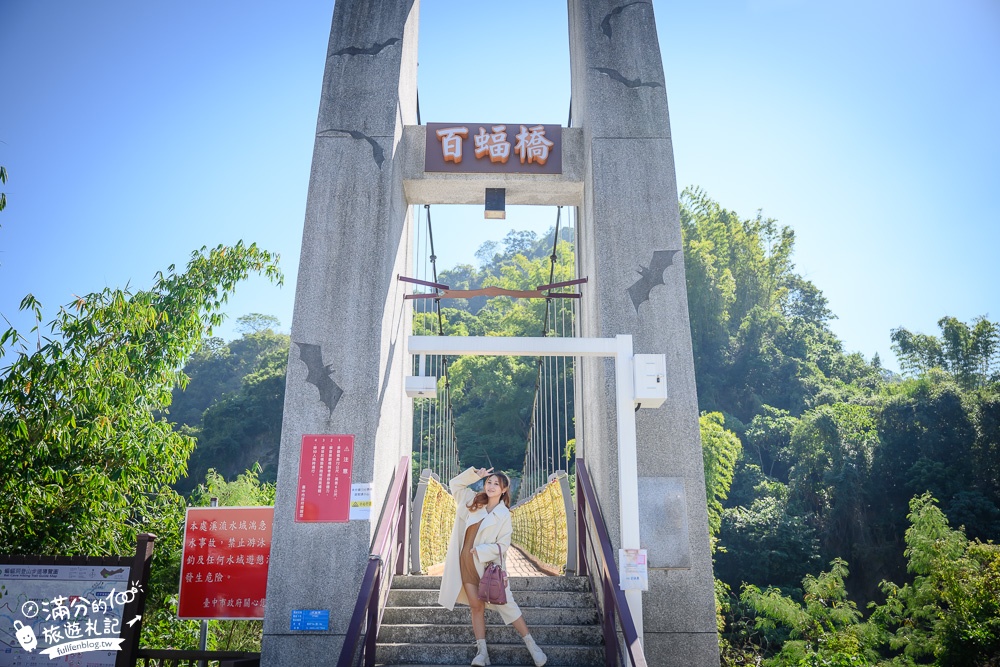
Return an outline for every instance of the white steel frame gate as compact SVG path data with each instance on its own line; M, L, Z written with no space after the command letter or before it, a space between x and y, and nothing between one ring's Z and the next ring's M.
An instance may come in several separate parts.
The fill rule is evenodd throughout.
M515 337L408 336L408 350L411 355L494 356L534 356L610 357L614 359L616 371L616 400L618 455L618 480L622 549L640 549L636 427L635 420L635 359L631 335L618 335L613 338ZM642 599L640 591L631 589L624 592L633 616L640 642L643 636L642 625Z

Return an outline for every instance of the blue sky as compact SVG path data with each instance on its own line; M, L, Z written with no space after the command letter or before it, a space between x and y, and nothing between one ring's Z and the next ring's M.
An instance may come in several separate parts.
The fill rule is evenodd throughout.
M933 334L940 316L1000 318L1000 224L1000 5L994 0L912 1L724 0L696 3L654 0L671 115L678 185L698 185L723 205L748 217L759 210L796 230L796 269L823 289L837 318L831 325L850 351L879 355L893 368L889 331L898 325ZM26 292L36 294L50 314L77 295L110 286L148 287L156 271L184 261L196 247L244 239L281 253L287 280L282 290L255 279L240 287L230 306L231 320L216 333L232 338L234 317L250 312L271 313L290 326L315 122L333 1L303 0L291 3L91 0L86 3L0 0L0 161L9 171L7 210L0 214L0 313L23 326L16 307ZM570 94L565 3L423 0L421 11L419 88L423 121L566 123ZM553 209L512 209L506 223L484 222L480 210L433 208L440 267L471 261L480 242L501 238L511 227L545 230L555 221ZM521 72L520 85L497 92L489 74L500 63Z

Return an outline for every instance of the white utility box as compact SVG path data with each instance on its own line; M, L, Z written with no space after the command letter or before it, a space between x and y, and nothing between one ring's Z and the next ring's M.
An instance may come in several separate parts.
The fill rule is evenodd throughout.
M657 408L667 399L666 372L666 356L662 354L635 354L633 367L634 371L634 402L637 407L644 408Z
M409 376L405 377L405 391L407 396L411 398L436 398L437 394L437 377L433 376Z

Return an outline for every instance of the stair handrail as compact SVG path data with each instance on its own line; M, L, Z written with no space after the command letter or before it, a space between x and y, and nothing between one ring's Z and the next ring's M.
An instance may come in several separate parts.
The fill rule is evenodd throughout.
M577 488L578 556L577 560L578 574L591 578L592 589L596 592L598 583L588 571L587 548L596 541L598 548L593 550L598 567L597 575L603 595L601 608L606 665L626 665L619 647L615 619L616 615L625 639L626 648L632 667L647 667L646 659L626 597L618 584L620 578L608 532L586 464L582 458L576 458Z
M382 511L370 549L370 554L350 623L338 661L337 667L353 667L359 643L363 633L364 637L359 658L363 659L365 667L375 667L376 640L389 591L394 576L404 574L404 544L408 512L410 456L403 456L398 464L384 502ZM386 567L391 562L395 567Z

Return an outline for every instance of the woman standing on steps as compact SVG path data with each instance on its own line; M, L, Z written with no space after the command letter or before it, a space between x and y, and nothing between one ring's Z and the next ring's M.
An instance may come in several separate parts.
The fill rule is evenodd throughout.
M485 607L497 610L505 624L514 626L527 646L536 667L545 665L547 658L531 636L518 606L514 601L509 585L506 590L507 604L497 605L485 603L478 598L479 582L487 563L500 560L502 548L504 556L510 547L512 528L510 512L509 478L502 473L493 473L493 469L469 468L448 482L456 504L456 518L445 561L438 603L452 610L456 602L469 605L471 612L472 624L478 650L470 665L479 666L491 665L486 644ZM477 494L467 487L485 477L483 492Z

